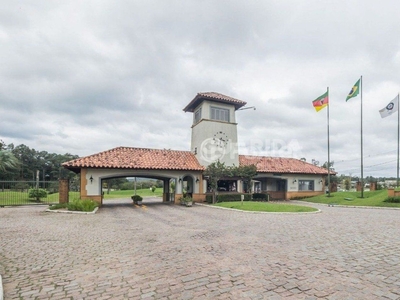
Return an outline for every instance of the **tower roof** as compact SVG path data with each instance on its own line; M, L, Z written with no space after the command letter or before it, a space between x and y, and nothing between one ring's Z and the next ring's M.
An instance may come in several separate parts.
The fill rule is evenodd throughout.
M194 110L202 101L206 100L210 100L216 102L224 103L234 105L235 109L236 110L247 104L247 102L230 97L219 93L213 92L204 92L202 93L198 93L195 97L183 110L183 111L188 112L194 112Z

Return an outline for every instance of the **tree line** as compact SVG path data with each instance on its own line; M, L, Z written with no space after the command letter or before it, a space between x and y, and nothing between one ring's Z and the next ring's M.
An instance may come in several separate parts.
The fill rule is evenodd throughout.
M80 175L62 167L62 163L79 158L79 156L70 153L62 154L50 153L46 151L38 151L23 144L16 146L13 144L6 144L0 139L0 181L36 181L36 175L38 171L39 181L57 181L60 179L69 179L71 184L78 188ZM108 190L113 189L120 189L125 190L130 189L134 189L134 182L125 178L109 179L104 181L103 188ZM163 182L159 180L149 180L139 179L137 183L137 189L163 186Z
M37 173L38 172L40 181L56 181L63 178L72 179L77 175L61 166L62 162L63 163L80 157L69 153L63 154L50 153L46 151L38 151L23 144L16 146L12 143L7 145L0 139L0 180L5 181L13 181L17 180L30 181L35 181Z

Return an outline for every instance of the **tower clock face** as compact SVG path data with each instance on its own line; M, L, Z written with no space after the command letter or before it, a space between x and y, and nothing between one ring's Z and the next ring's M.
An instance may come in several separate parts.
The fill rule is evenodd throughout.
M221 131L219 131L215 133L213 137L213 141L214 141L216 145L220 146L221 148L225 148L227 146L229 139L227 135L223 132Z

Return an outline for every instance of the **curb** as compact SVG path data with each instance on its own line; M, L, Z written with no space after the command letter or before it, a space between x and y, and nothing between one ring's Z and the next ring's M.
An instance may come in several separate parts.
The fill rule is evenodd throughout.
M91 212L86 212L76 211L60 210L54 210L46 209L45 212L59 213L70 214L94 214L98 211L98 207L97 207ZM2 300L1 297L0 300Z
M400 210L400 208L398 207L389 207L371 206L365 206L347 205L341 205L333 203L329 204L323 203L318 203L302 201L298 201L298 203L306 203L310 204L326 206L331 207L350 208L370 209L392 210Z
M312 207L318 210L317 211L309 212L275 212L255 211L248 211L237 209L222 207L215 206L207 204L200 203L196 203L196 205L219 209L228 210L245 213L256 214L289 214L293 215L304 214L311 214L322 213L322 211L318 208Z

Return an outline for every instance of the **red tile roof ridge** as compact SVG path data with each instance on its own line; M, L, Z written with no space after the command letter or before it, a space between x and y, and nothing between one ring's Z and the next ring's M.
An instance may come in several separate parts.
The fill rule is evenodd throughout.
M196 94L204 97L208 97L217 99L226 100L232 102L234 102L242 104L247 104L247 102L228 96L225 95L220 93L214 92L198 92L200 93Z
M244 155L239 155L239 165L248 165L255 164L258 172L271 173L294 173L301 174L299 173L308 174L328 174L328 170L326 169L301 160L296 158L262 156ZM336 172L331 172L331 174L336 174Z
M227 103L230 104L234 105L235 109L238 109L243 106L247 104L247 102L228 96L215 92L201 92L196 94L196 95L183 110L183 111L188 112L194 112L194 110L199 104L202 100L213 100L217 102Z
M200 165L193 153L183 150L159 149L118 146L114 148L91 155L79 158L62 164L63 166L73 168L91 167L96 168L112 168L135 169L151 169L186 170L204 170L204 167Z

